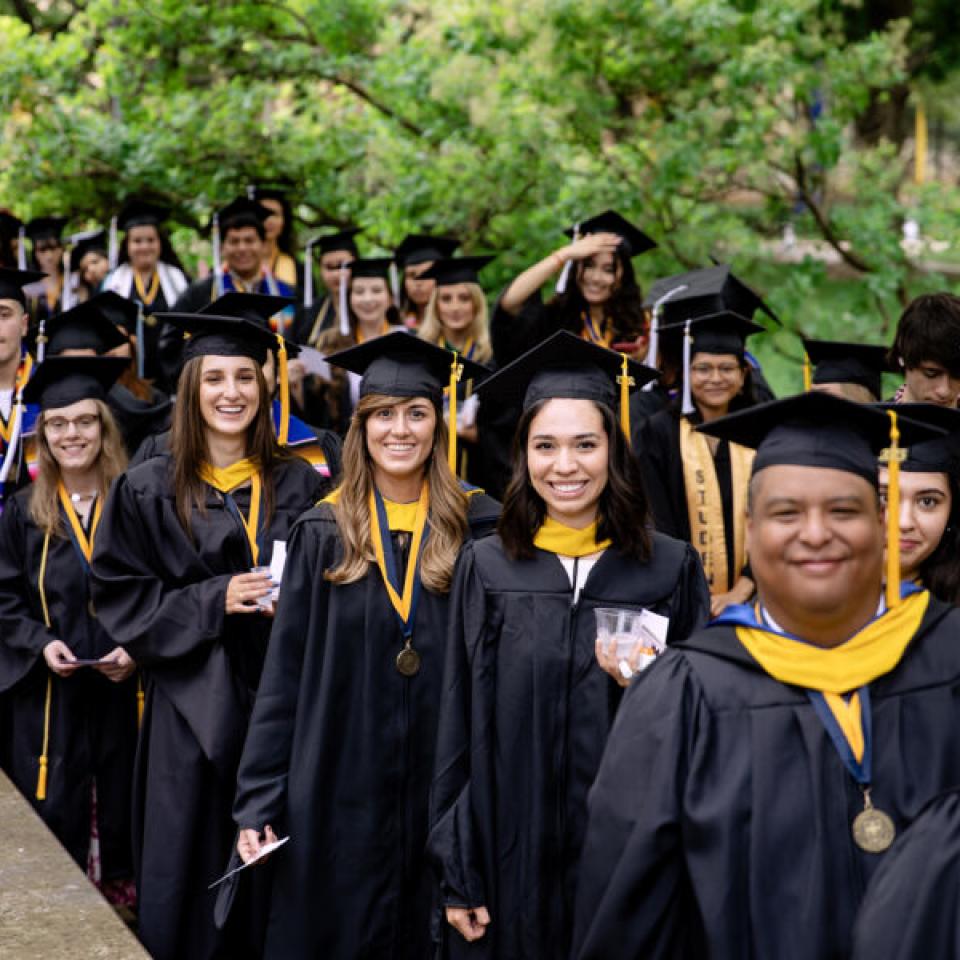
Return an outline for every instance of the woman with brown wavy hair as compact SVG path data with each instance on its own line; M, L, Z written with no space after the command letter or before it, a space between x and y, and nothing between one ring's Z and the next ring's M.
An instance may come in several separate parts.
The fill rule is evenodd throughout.
M134 790L134 844L138 868L139 934L152 957L165 958L257 955L258 894L219 932L213 918L214 894L207 889L231 851L234 833L230 815L237 765L270 634L272 611L270 574L262 572L298 517L325 493L329 485L307 462L283 452L275 437L262 366L275 335L255 322L263 298L250 296L250 318L212 314L164 314L162 319L188 332L169 449L129 470L114 486L105 508L93 562L94 596L101 624L142 666L146 679L146 702Z
M47 359L24 389L24 400L41 404L37 427L38 472L34 482L7 501L0 524L0 689L8 697L11 750L7 773L79 865L115 906L133 905L129 798L137 733L137 689L134 661L105 632L90 607L89 562L107 489L127 465L121 436L104 399L125 364L122 360L80 357Z
M429 955L430 875L422 856L427 824L427 798L435 744L449 588L456 556L462 542L492 529L499 506L481 493L464 489L448 469L447 432L441 414L442 391L451 369L451 354L401 331L337 354L329 361L362 376L358 401L343 448L344 484L299 523L291 541L280 608L241 764L234 817L240 829L238 852L245 862L273 837L290 834L292 841L277 853L266 958L419 958ZM463 377L477 377L483 369L464 361Z
M572 929L571 904L586 819L586 799L625 685L651 642L641 639L617 656L599 643L595 612L601 608L642 614L639 625L663 643L680 641L705 620L710 603L702 569L693 548L652 531L639 469L615 415L619 382L621 411L628 405L627 389L655 377L655 372L563 330L492 377L479 390L523 403L514 446L514 467L496 537L466 545L458 564L453 588L427 851L438 867L448 928L443 938L444 956L551 958L568 956Z

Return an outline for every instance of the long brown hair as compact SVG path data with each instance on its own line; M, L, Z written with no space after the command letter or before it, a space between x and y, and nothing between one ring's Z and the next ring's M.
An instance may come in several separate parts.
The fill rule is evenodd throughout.
M339 498L333 509L344 551L340 564L325 573L326 579L335 584L347 584L361 579L375 560L369 506L369 496L374 487L373 468L366 441L366 424L373 412L411 399L368 394L359 400L343 445L342 476L347 479L339 487ZM420 563L420 575L424 587L436 593L449 592L454 564L460 547L467 534L467 498L448 466L446 457L447 431L442 415L437 411L433 448L423 469L430 486L429 523L430 531L423 548Z
M474 310L474 317L470 327L469 337L473 339L475 347L473 355L469 358L478 363L487 363L493 356L489 330L489 317L486 299L480 286L471 282L468 286ZM439 317L439 312L437 304L440 288L435 288L426 306L423 320L416 335L432 343L443 345L444 329Z
M173 462L173 477L177 514L186 532L192 536L191 518L193 510L204 515L206 503L206 486L200 477L201 464L207 461L209 456L206 437L206 427L200 407L200 388L202 380L203 357L193 357L185 363L179 380L170 440ZM260 403L257 412L247 430L246 456L257 463L263 476L263 515L265 524L271 520L274 500L273 469L279 461L288 459L288 455L277 443L273 427L270 401L261 365L253 361Z
M29 504L30 515L35 525L46 533L60 537L65 536L60 510L58 487L62 479L60 466L54 457L47 440L45 426L47 414L42 411L37 421L37 451L38 473L32 485ZM97 494L101 501L105 498L113 480L127 468L127 457L121 433L107 405L99 399L93 399L100 422L100 451L97 458Z
M639 464L634 456L611 408L601 403L594 403L602 417L604 430L608 438L608 481L598 500L597 523L597 540L609 539L619 552L643 563L650 559L652 547L649 509ZM503 507L497 529L507 554L516 559L530 559L534 554L534 537L545 519L547 512L545 503L530 483L527 453L528 436L532 421L550 400L544 399L533 405L523 413L516 431L513 448L513 474L504 496Z

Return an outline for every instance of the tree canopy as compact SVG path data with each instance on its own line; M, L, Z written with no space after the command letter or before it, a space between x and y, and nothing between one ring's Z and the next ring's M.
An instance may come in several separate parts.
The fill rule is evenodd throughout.
M858 135L858 124L870 110L924 81L943 82L947 57L931 26L947 4L933 0L880 4L818 0L563 0L452 0L443 4L417 0L93 0L36 4L0 1L0 102L5 117L0 152L0 203L22 214L60 212L103 223L127 194L145 193L170 203L183 230L202 228L212 209L255 180L290 181L303 237L328 224L364 226L369 245L392 246L409 230L433 227L458 235L467 251L498 251L490 281L501 281L562 241L561 228L611 205L633 219L661 245L637 265L643 280L723 258L760 285L789 328L877 340L907 297L944 279L928 275L900 243L903 219L915 218L926 234L954 245L960 192L944 183L912 184L912 146L894 137ZM771 250L788 220L852 278L840 318L835 300L817 298L827 281L825 263L813 256L786 271L770 267Z

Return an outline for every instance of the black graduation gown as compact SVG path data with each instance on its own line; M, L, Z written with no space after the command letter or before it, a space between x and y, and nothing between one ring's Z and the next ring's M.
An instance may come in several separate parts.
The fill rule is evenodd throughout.
M30 490L23 490L9 501L0 521L0 690L6 694L10 741L9 776L79 865L86 868L91 826L91 786L96 780L97 818L103 879L110 880L133 876L130 843L130 795L137 736L136 677L116 684L93 668L81 668L69 678L60 678L48 671L42 649L55 638L64 642L79 659L101 658L117 646L89 611L89 579L77 545L70 536L50 538L43 586L53 629L46 629L38 583L45 535L29 517ZM43 742L45 702L48 676L52 681L46 800L36 800L39 762ZM69 531L69 523L63 515L64 531Z
M863 808L862 792L847 771L803 690L774 680L762 670L736 638L733 627L716 624L666 653L627 691L590 797L589 824L581 863L573 957L589 960L680 958L720 960L749 957L794 960L849 957L855 915L868 881L887 856L862 852L853 842L850 823ZM870 685L873 734L873 803L893 818L899 830L935 794L960 781L960 695L960 612L933 599L899 666Z
M582 321L575 317L563 316L556 303L544 303L539 289L524 301L516 315L511 314L501 306L502 293L495 303L490 317L490 331L493 350L501 365L506 365L559 330L565 329L579 337L582 327Z
M921 958L955 958L960 956L960 864L960 791L955 789L942 794L929 804L895 842L870 881L854 927L853 960L917 960Z
M150 399L143 400L136 397L131 391L121 384L114 384L108 394L107 402L121 431L128 456L133 456L147 437L165 432L169 429L172 412L172 405L170 399L152 387Z
M421 591L412 642L422 659L420 672L410 679L399 675L394 660L404 646L399 624L375 565L360 582L332 587L322 576L340 557L340 542L331 507L323 503L301 520L293 534L274 632L240 768L234 817L239 827L261 829L268 823L292 840L275 855L275 875L265 956L274 960L402 960L418 960L428 955L432 876L422 856L427 826L427 801L436 741L440 687L449 597ZM500 506L481 493L470 497L469 518L472 536L484 535L494 527Z
M664 409L650 417L634 435L634 450L642 469L645 486L655 527L658 531L687 542L691 541L691 534L680 445L680 414L672 409ZM724 440L720 440L713 460L721 499L724 528L728 533L726 537L727 568L734 569L733 514L733 490L729 444ZM693 423L700 423L698 417L694 414Z
M219 876L235 837L230 815L237 765L270 633L271 620L259 614L225 614L225 596L229 579L253 566L243 525L210 487L204 516L193 514L193 540L185 533L176 515L169 455L159 455L134 468L115 482L105 506L92 562L94 599L101 622L141 665L149 682L135 774L133 826L139 901L139 937L156 960L245 956L256 947L252 939L243 944L238 929L218 934L213 923L214 894L206 886ZM262 537L259 564L269 564L274 540L286 540L294 520L326 491L327 484L307 463L293 458L276 468L274 514ZM236 491L235 502L246 517L249 509L249 489Z
M446 956L506 959L565 957L570 945L574 891L586 818L586 801L623 689L596 663L596 607L647 608L670 619L668 642L677 642L703 623L709 613L709 595L698 557L690 546L654 533L652 560L640 564L609 548L591 570L575 605L570 580L556 555L540 550L528 561L509 559L498 536L466 546L458 564L452 601L427 852L440 870L445 906L487 906L492 919L483 938L470 945L438 915Z

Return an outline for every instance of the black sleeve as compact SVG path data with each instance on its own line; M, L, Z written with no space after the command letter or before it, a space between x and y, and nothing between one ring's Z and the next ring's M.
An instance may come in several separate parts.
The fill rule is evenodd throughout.
M324 643L327 618L327 604L330 587L321 575L317 538L311 533L312 523L302 523L295 526L289 542L281 592L266 659L240 764L233 815L238 827L261 830L268 823L276 827L285 812L287 783L306 643Z
M126 475L116 480L106 501L98 530L91 566L93 600L99 619L115 643L125 647L136 661L145 666L182 657L213 644L223 633L227 586L233 574L224 574L174 587L162 573L156 552L177 550L178 545L142 506Z
M670 604L671 609L668 642L675 643L685 639L697 630L705 625L710 617L710 595L708 586L699 556L690 544L684 544L684 555L680 577Z
M677 431L674 419L671 415L658 414L646 422L639 431L639 441L635 450L642 472L650 509L656 530L667 535L683 540L687 539L685 525L680 514L686 507L681 475L679 489L676 482L677 469L672 445L680 441L672 435Z
M547 310L542 300L540 292L536 291L522 305L516 315L510 313L501 306L502 293L495 303L491 314L490 327L491 341L494 353L500 366L506 365L534 346L543 336Z
M680 950L685 937L693 935L684 928L687 882L681 846L682 804L690 755L696 744L699 704L689 670L680 656L669 650L629 686L620 706L588 804L589 820L579 870L575 908L574 947L570 956L582 960L609 960L612 956L657 960L689 955Z
M27 519L23 512L24 506L21 498L13 498L8 503L0 519L0 645L10 652L16 651L19 655L11 658L11 666L23 673L23 667L29 668L47 644L56 638L46 627L45 623L35 615L29 604L26 559ZM0 690L12 685L5 682L4 658L0 658Z

